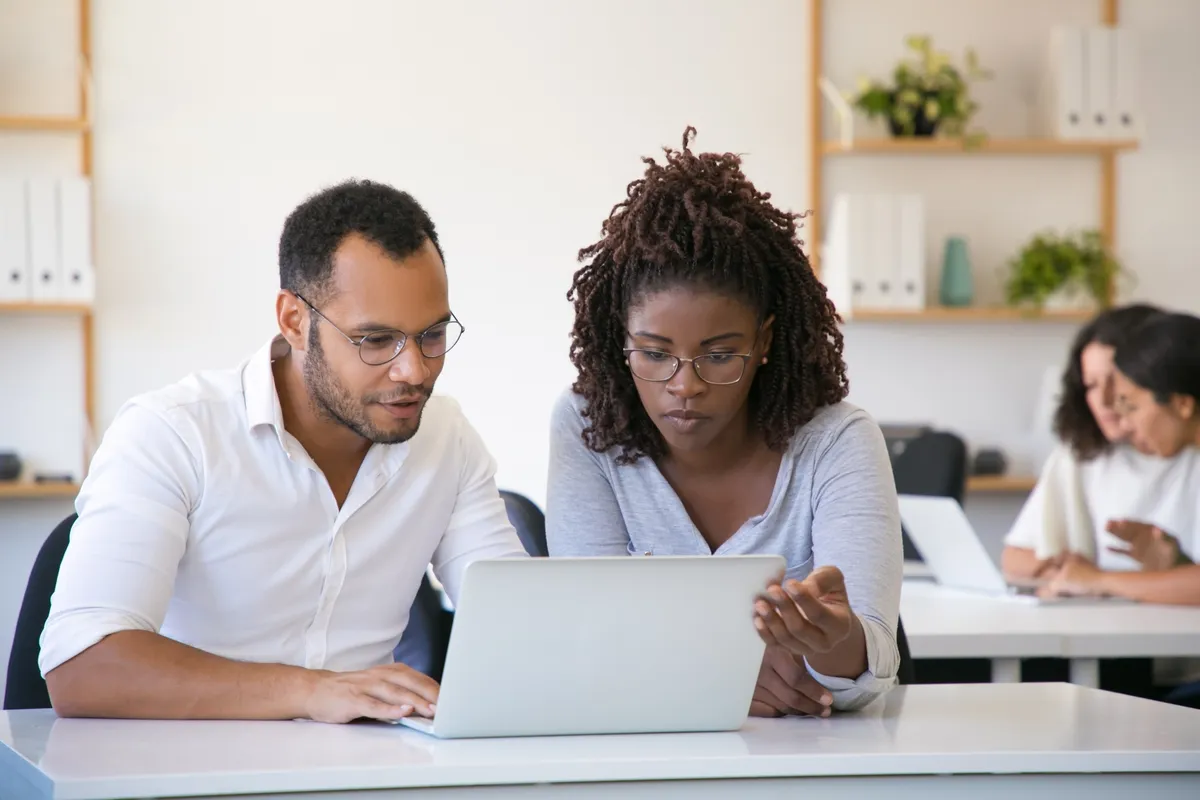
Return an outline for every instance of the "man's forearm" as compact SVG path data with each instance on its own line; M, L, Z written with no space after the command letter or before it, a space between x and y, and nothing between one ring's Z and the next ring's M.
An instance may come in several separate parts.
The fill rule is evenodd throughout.
M284 665L237 662L213 655L147 631L122 631L109 636L47 674L47 684L54 708L61 716L172 719L292 719L306 716L306 701L319 672Z
M851 633L841 642L829 651L825 653L811 656L806 658L809 665L818 672L829 677L840 677L856 679L868 669L865 631L857 614L851 614Z
M1102 592L1143 602L1179 605L1200 605L1200 565L1189 564L1165 570L1146 572L1102 572L1097 579L1098 587Z

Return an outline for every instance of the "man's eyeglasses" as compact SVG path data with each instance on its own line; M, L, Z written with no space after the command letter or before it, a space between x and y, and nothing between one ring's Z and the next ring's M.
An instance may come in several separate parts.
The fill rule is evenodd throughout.
M452 313L450 319L431 326L421 333L410 336L402 331L388 330L375 331L354 338L343 331L303 296L292 292L317 315L357 348L362 361L368 365L375 366L386 364L395 359L402 351L409 338L415 340L422 355L426 358L440 358L456 345L465 329Z
M707 354L693 358L682 358L662 351L632 348L623 350L634 377L651 382L667 382L674 376L684 362L690 363L699 378L706 383L713 385L732 385L741 381L747 364L753 354L717 353Z

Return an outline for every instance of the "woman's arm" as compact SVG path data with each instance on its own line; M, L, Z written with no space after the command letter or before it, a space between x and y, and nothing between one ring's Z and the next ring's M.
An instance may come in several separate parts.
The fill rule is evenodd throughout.
M1146 603L1162 603L1171 606L1200 606L1200 565L1191 564L1146 572L1105 572L1087 560L1075 558L1067 561L1043 590L1046 595L1113 595Z
M1062 454L1056 451L1047 459L1037 483L1026 500L1005 538L1001 561L1001 569L1008 580L1017 582L1048 578L1062 564L1063 552L1048 558L1038 558L1037 551L1044 542L1047 517L1050 511L1048 507L1050 475L1056 462L1062 460Z
M834 706L846 710L863 706L894 685L900 660L895 635L903 570L899 512L893 475L883 436L875 422L863 411L855 410L832 432L817 461L813 476L813 519L812 528L814 567L835 566L844 577L846 595L854 613L849 635L830 651L807 659L815 677L834 694Z
M1200 606L1200 566L1193 564L1159 571L1147 572L1102 572L1098 586L1101 592L1148 603Z
M586 424L576 407L576 396L569 389L557 402L552 414L546 517L546 531L549 554L553 557L574 556L628 555L629 538L621 511L600 455L589 450L581 438Z
M1158 571L1102 571L1087 561L1076 559L1067 562L1046 589L1049 594L1107 594L1147 603L1200 606L1200 565L1191 564Z
M1012 581L1026 581L1042 579L1048 579L1061 564L1062 557L1043 559L1039 559L1033 549L1006 544L1002 552L1001 565L1005 577Z

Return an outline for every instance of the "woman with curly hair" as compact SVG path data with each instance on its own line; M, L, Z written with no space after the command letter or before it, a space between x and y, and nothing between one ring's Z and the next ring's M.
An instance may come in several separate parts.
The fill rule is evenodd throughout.
M1005 573L1012 580L1049 580L1069 557L1081 558L1105 570L1163 569L1174 563L1180 555L1178 540L1163 531L1192 531L1198 525L1196 495L1200 485L1200 461L1192 448L1166 459L1124 438L1121 417L1114 403L1114 354L1143 326L1164 314L1155 306L1137 304L1106 310L1079 331L1070 353L1053 425L1060 444L1047 459L1037 484L1007 536L1002 560Z
M1200 319L1187 313L1162 314L1141 326L1115 350L1114 392L1124 431L1128 431L1132 445L1174 464L1181 457L1192 459L1200 442ZM1147 530L1147 542L1171 542L1171 549L1160 558L1149 559L1141 571L1119 571L1076 558L1069 558L1050 583L1049 592L1072 594L1109 594L1143 602L1184 605L1200 605L1200 567L1192 561L1200 556L1200 526L1195 516L1196 490L1189 493L1192 504L1189 526L1175 527L1161 522Z
M899 660L895 635L902 573L900 524L893 478L882 434L868 414L844 401L848 388L837 315L796 239L797 216L780 210L744 176L737 155L691 152L689 127L680 150L666 149L665 164L644 158L647 167L603 225L601 240L583 249L570 293L576 311L570 354L579 376L553 411L546 533L551 556L780 554L787 560L787 573L754 604L755 625L768 645L750 711L756 715L814 714L861 707L895 684Z

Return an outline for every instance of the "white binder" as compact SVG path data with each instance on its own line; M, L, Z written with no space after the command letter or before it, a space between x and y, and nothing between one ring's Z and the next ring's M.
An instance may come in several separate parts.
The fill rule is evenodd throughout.
M61 178L57 187L60 254L61 298L66 301L89 303L93 302L95 289L95 275L92 263L91 246L92 238L91 183L85 176Z
M1112 30L1113 36L1113 82L1112 89L1113 133L1116 138L1139 140L1144 134L1143 122L1139 96L1140 70L1139 65L1140 54L1136 33L1129 28L1117 27Z
M866 228L861 235L866 244L867 254L861 265L863 278L867 286L861 307L876 309L891 309L897 306L897 286L900 276L898 253L898 211L895 196L887 194L871 194L864 199L868 206Z
M898 283L895 298L896 307L904 310L917 311L926 308L926 250L924 200L919 194L904 194L897 197L897 227Z
M1051 30L1047 70L1041 85L1041 100L1044 135L1064 139L1086 138L1085 123L1084 79L1085 75L1084 32L1081 28L1058 26Z
M30 263L31 299L35 301L53 302L61 300L61 285L57 193L56 180L49 178L33 178L27 182L27 199Z
M31 294L28 243L28 220L26 204L26 186L24 180L10 179L0 179L0 302L28 302L31 298Z
M1114 139L1113 112L1114 66L1113 51L1113 36L1111 27L1092 27L1084 30L1084 49L1086 66L1084 100L1085 112L1084 135L1090 139Z
M834 305L843 316L850 317L856 309L872 307L872 274L870 270L872 247L870 240L870 199L867 195L851 193L839 193L833 200L830 217L830 224L823 254L821 278Z
M826 286L827 295L838 313L845 318L851 318L853 310L853 292L846 254L846 230L849 212L847 195L839 194L833 199L820 260L820 280Z
M923 198L914 194L901 195L886 193L839 193L834 198L822 261L822 280L834 305L843 316L850 317L857 310L919 310L925 307L925 243Z

